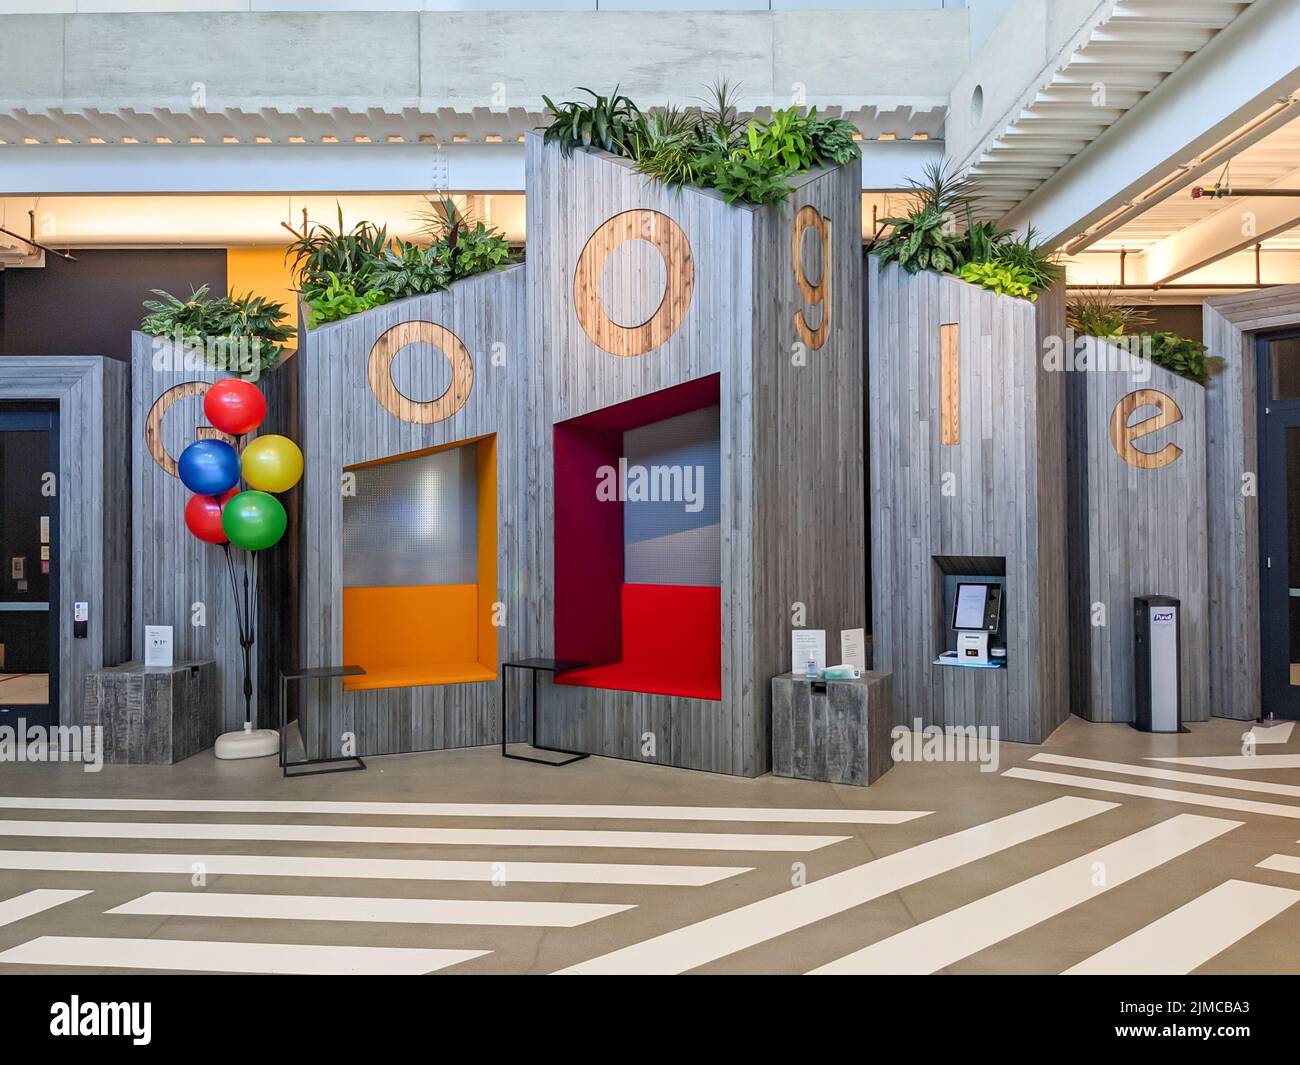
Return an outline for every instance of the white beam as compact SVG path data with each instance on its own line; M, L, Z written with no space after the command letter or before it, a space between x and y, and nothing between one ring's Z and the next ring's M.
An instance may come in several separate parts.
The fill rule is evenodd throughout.
M1151 245L1139 256L1142 278L1156 284L1168 283L1300 225L1300 168L1269 186L1274 189L1297 189L1296 197L1246 197L1225 200L1221 210Z
M166 193L395 193L448 189L460 192L518 192L524 189L523 144L494 145L350 144L324 145L45 145L1 149L0 195L62 195ZM899 189L927 163L942 159L943 143L936 141L863 141L863 189Z
M1296 64L1295 41L1300 39L1300 5L1291 0L1257 0L1054 176L1003 218L1001 224L1021 228L1030 221L1055 245L1087 228L1246 124L1278 100L1300 89L1300 68Z

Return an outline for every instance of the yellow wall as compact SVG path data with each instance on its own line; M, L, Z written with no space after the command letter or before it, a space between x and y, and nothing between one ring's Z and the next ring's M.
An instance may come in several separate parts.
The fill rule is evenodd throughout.
M249 292L283 304L288 316L288 324L296 328L298 324L297 299L289 264L286 260L284 246L276 247L244 247L227 249L227 284L230 291L239 296Z

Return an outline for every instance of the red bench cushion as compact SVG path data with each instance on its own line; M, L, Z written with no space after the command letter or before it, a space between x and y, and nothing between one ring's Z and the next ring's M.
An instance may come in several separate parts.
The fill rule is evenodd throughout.
M622 659L565 673L555 679L558 684L721 700L721 600L719 587L625 584L621 587Z

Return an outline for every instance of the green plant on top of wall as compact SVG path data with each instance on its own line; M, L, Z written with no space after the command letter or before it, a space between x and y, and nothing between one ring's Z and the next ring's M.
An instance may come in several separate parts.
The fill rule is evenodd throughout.
M394 298L390 293L376 286L358 292L356 280L329 272L324 288L315 288L306 301L309 307L308 328L316 328L326 323L339 320L389 302Z
M739 122L735 88L724 80L712 86L709 98L689 107L673 105L646 112L617 90L605 97L583 88L592 100L556 103L544 97L555 118L544 129L544 141L559 144L566 155L579 148L599 148L632 160L638 171L659 182L675 186L691 185L717 189L727 201L760 205L780 202L792 192L788 177L820 166L844 164L860 156L855 127L844 120L818 117L815 107L803 115L795 107L775 111L768 121Z
M1090 336L1102 338L1111 338L1123 335L1131 330L1141 331L1149 328L1153 322L1143 308L1122 304L1113 288L1076 291L1070 295L1066 306L1067 326L1078 336Z
M284 322L288 315L283 305L253 294L209 296L209 285L203 285L183 299L159 289L151 290L160 299L143 301L143 305L147 312L139 328L148 335L180 339L183 343L207 350L209 340L237 341L247 338L259 340L260 371L270 369L279 363L286 351L285 344L295 336L296 330Z
M1032 299L1061 278L1062 270L1056 253L1046 248L1030 225L1022 237L1010 229L998 229L992 222L974 220L969 198L970 186L966 179L950 174L942 164L930 164L924 169L922 178L910 180L911 212L881 220L881 228L889 227L889 233L873 240L868 250L878 256L883 266L895 261L910 274L925 269L956 274L966 280L1002 294ZM964 215L964 229L958 222Z
M544 140L558 142L567 154L578 148L597 148L615 154L628 154L643 125L643 114L630 98L620 93L617 85L609 96L600 95L585 87L578 88L592 97L591 102L567 101L557 105L546 95L542 99L555 117L545 129Z
M980 285L997 293L1036 301L1038 297L1029 274L1010 265L994 261L969 262L958 269L957 275L966 281Z
M363 220L347 230L339 207L337 228L320 222L306 225L289 246L285 257L291 257L300 292L308 308L308 327L314 328L401 298L439 291L457 280L502 267L514 261L506 236L481 220L468 217L449 196L430 200L420 217L421 229L430 240L427 244L390 238L385 228Z
M1168 331L1131 334L1130 339L1132 353L1149 357L1152 362L1172 372L1204 386L1208 383L1211 376L1222 369L1224 362L1223 358L1207 356L1207 346L1201 342L1186 338Z

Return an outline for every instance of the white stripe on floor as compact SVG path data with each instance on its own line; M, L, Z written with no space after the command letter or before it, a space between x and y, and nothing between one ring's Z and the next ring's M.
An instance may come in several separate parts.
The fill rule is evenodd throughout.
M89 894L88 890L35 889L20 895L0 901L0 926L7 925Z
M1300 858L1289 855L1275 854L1257 864L1257 867L1275 871L1300 875Z
M812 971L816 974L930 974L1058 915L1226 833L1243 823L1184 813L905 930ZM1104 871L1099 884L1098 869Z
M1186 975L1286 910L1300 898L1300 892L1257 883L1229 880L1067 970L1066 975Z
M1254 780L1107 761L1044 753L1031 755L1030 762L1047 763L1076 768L1091 769L1133 776L1217 787L1222 789L1300 798L1300 786L1278 784Z
M1293 720L1266 725L1257 725L1251 728L1250 732L1254 738L1256 743L1288 743L1295 724Z
M1069 796L938 838L676 930L590 960L562 971L569 974L682 973L880 897L1114 808L1119 804Z
M489 951L438 949L362 947L148 939L43 936L0 953L0 963L91 968L121 968L264 974L327 975L352 974L377 975L420 975L485 955Z
M1258 771L1300 768L1300 755L1236 755L1230 756L1196 757L1171 757L1147 758L1152 761L1228 770L1254 770Z
M1003 773L1004 777L1058 784L1073 789L1091 790L1164 800L1205 807L1300 819L1300 807L1225 796L1218 796L1181 791L1107 779L1018 768L1014 768Z
M267 841L527 847L629 848L655 850L699 850L769 852L807 852L850 839L846 836L718 833L496 829L434 829L363 826L177 823L89 822L38 820L0 820L0 836L127 839L260 840Z
M264 876L492 882L494 878L504 883L574 883L665 886L704 886L751 870L746 867L732 867L506 861L457 861L273 856L40 851L0 851L0 869L178 874L191 876L200 868L208 874Z
M858 824L895 825L926 816L932 811L831 809L548 804L477 804L353 801L276 801L230 800L51 798L36 796L0 796L0 809L44 809L152 812L366 815L519 818L576 818L638 820L681 820L715 822Z
M515 926L571 928L634 908L630 905L517 901L319 896L193 892L153 892L107 911L111 914L217 917L346 922Z

